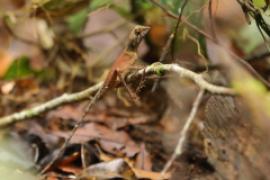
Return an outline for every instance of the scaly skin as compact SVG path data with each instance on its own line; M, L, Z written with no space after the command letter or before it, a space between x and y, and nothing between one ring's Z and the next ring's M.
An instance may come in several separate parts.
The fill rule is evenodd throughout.
M98 99L105 94L107 90L114 87L117 80L117 77L119 77L123 74L129 70L138 58L137 51L139 45L144 38L145 36L148 32L150 28L145 26L142 26L136 25L129 35L129 38L127 46L114 62L102 86L96 94L90 103L90 108L97 100Z

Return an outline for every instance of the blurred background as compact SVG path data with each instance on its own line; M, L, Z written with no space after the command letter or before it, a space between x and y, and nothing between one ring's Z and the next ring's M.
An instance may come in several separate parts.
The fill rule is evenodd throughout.
M33 107L64 94L81 91L105 79L112 64L126 46L129 32L138 24L152 27L138 50L139 61L134 65L134 72L155 62L174 63L200 74L210 83L233 88L240 96L235 97L205 92L185 141L184 152L172 164L164 179L268 179L269 155L269 118L270 106L268 89L270 88L269 39L270 33L268 0L187 0L1 0L0 2L0 117ZM199 88L195 83L171 73L166 73L162 77L152 74L129 83L140 99L142 106L135 105L124 88L113 89L98 101L86 118L87 123L77 132L63 154L52 167L41 173L42 169L50 162L82 115L87 101L82 101L64 105L35 117L2 128L0 136L0 175L8 179L38 179L42 178L49 179L101 178L106 179L118 178L129 179L157 179L161 177L160 172L174 151L181 131L189 115ZM116 171L111 162L122 160Z

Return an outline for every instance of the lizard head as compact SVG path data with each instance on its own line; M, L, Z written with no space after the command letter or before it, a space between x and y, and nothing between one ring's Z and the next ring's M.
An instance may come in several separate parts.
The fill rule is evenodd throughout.
M141 42L149 31L150 29L150 27L146 26L136 25L133 29L129 35L128 44L127 48L130 50L136 50Z

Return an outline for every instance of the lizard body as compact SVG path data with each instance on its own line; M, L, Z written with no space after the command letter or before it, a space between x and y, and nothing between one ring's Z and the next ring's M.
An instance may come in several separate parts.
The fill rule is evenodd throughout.
M106 77L102 86L98 91L91 101L87 109L90 109L100 97L104 95L108 89L114 88L118 77L119 77L129 70L129 69L135 62L138 58L137 51L137 49L140 43L143 39L149 30L150 28L145 26L141 26L137 25L131 32L129 36L129 38L127 46L124 51L120 54L113 64L107 76Z

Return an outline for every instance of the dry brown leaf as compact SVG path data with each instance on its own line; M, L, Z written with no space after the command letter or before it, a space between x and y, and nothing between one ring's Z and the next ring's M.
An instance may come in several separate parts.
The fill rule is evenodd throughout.
M3 93L5 95L9 94L13 89L15 85L15 82L14 81L11 81L3 83L3 85L1 85L1 93Z
M100 139L100 143L102 148L107 151L113 154L124 155L125 155L129 157L133 157L139 152L139 148L138 147L130 138L126 132L122 131L115 131L110 129L105 126L99 125L94 123L90 123L88 124L82 128L81 128L76 132L72 141L79 140L80 143L81 139L83 141L89 141L89 138L93 137L96 138Z
M54 118L65 120L71 120L69 119L75 120L79 119L82 115L83 111L82 112L82 108L77 108L73 106L69 105L65 105L65 106L59 108L48 113L47 118L48 119L56 119Z
M157 172L150 171L140 170L142 169L137 169L133 168L133 170L135 173L137 178L149 179L154 180L161 180L170 179L171 175L170 173L165 173L162 177L161 173Z
M98 179L102 178L103 179L118 178L131 179L135 179L135 175L134 173L128 164L129 163L126 163L124 159L116 159L108 162L104 162L93 165L89 167L82 173L81 177L87 178L94 177L98 178Z
M42 140L50 150L52 148L60 142L60 138L50 133L44 129L41 125L34 121L31 122L25 123L19 123L14 126L16 130L16 131L21 132L27 131L27 134L30 135L35 135L41 138Z
M146 149L145 144L143 143L140 148L140 151L136 158L135 166L136 168L149 171L152 170L152 163L151 158L149 153Z
M125 127L132 124L132 125L137 124L144 124L150 121L153 119L153 115L138 111L132 112L131 113L129 109L115 108L114 107L108 108L106 106L106 109L99 107L95 108L85 117L85 121L95 122L99 122L103 124L105 124L112 129L117 129ZM81 117L84 112L84 105L76 106L69 105L65 105L65 106L59 108L48 113L47 118L49 119L53 119L70 120L79 121Z
M101 151L99 151L99 157L101 161L106 161L104 162L109 161L110 161L114 159L113 157L108 154L104 153Z
M244 15L241 8L237 2L238 1L232 0L221 1L219 0L212 0L212 3L213 17L216 21L218 25L228 29L231 28L238 28L244 25L246 22ZM205 10L205 16L208 16L208 7L206 6L204 10Z
M85 143L89 141L94 139L98 141L102 149L105 151L115 155L120 156L134 157L140 150L136 143L133 141L125 131L117 131L110 129L107 127L99 124L93 123L88 123L83 127L77 130L77 131L71 140L71 143ZM70 135L69 133L59 132L52 132L55 134L66 138Z
M70 165L62 165L57 167L58 169L62 169L60 170L67 173L78 174L82 172L82 168L81 167L77 167L73 165L69 164Z
M12 62L12 58L10 54L6 51L4 49L0 49L0 77L3 77L7 71Z

